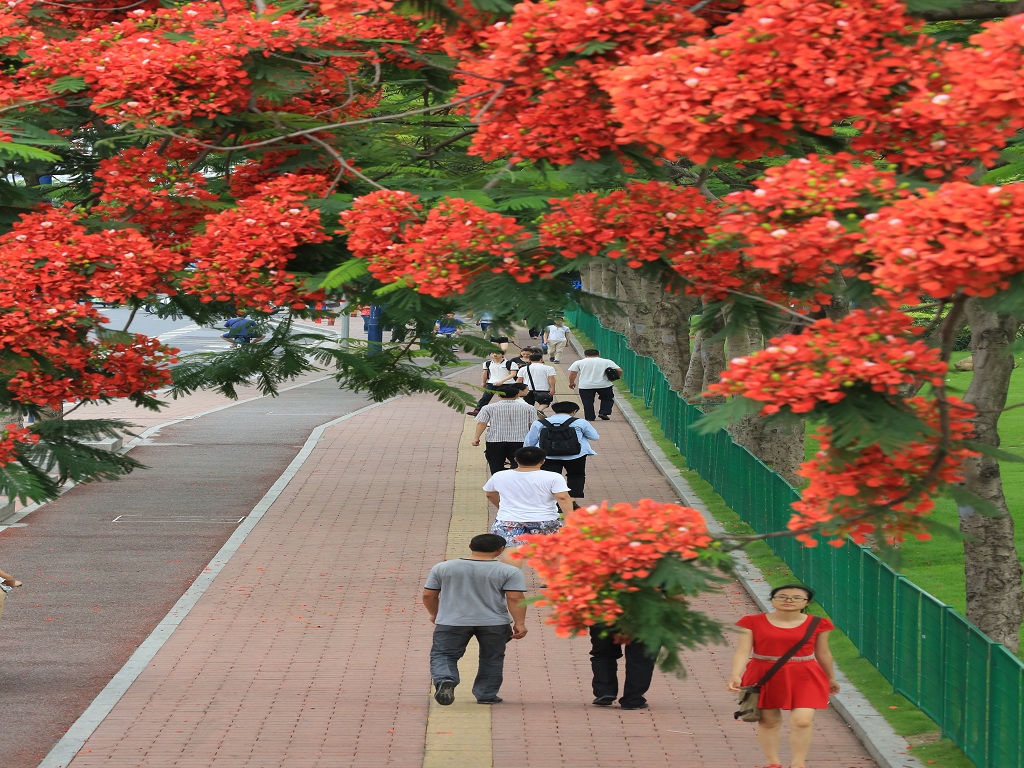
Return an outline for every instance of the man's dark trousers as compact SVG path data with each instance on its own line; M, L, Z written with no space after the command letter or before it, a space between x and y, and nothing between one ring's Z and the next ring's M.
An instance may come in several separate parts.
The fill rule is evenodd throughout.
M524 447L522 442L491 442L487 441L485 445L485 457L491 474L494 474L505 469L505 462L508 461L511 469L517 468L518 464L514 459L514 455L517 450Z
M479 647L479 665L472 691L477 700L493 700L497 695L503 681L503 666L507 643L512 639L513 631L509 624L494 626L469 626L435 625L430 656L431 677L435 685L445 680L452 680L457 686L460 681L457 663L463 656L471 637L476 637Z
M646 703L645 695L651 684L656 661L656 654L650 654L644 645L636 643L621 644L614 641L614 628L601 624L590 627L591 647L591 661L593 676L593 692L595 697L618 697L619 690L617 671L619 659L625 655L625 681L619 701L620 706L629 707L637 707Z
M573 459L547 458L541 468L545 471L550 471L560 474L565 470L566 481L569 488L569 494L571 498L583 498L586 478L586 464L587 456L583 456Z
M585 420L592 421L596 418L594 409L595 397L599 397L600 401L599 414L603 416L610 416L612 412L612 406L614 398L614 387L608 385L608 387L589 389L579 389L579 394L583 407Z

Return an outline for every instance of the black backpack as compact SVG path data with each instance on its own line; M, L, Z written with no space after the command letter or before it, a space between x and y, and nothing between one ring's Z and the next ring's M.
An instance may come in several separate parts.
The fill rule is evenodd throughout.
M579 419L572 417L559 424L553 424L545 418L539 420L544 427L540 433L538 445L545 453L546 457L573 456L579 454L582 449L577 430L570 425Z

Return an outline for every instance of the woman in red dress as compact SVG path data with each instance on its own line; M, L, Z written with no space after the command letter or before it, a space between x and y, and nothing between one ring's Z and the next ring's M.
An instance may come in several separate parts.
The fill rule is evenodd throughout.
M811 740L814 710L827 708L829 695L840 691L834 673L832 656L828 644L829 631L835 627L828 619L822 618L813 635L796 653L763 687L758 701L763 714L757 730L759 743L769 762L764 768L782 768L779 755L782 719L781 710L790 710L790 742L792 757L790 768L805 768ZM805 623L812 619L803 611L814 596L813 589L800 585L787 585L771 590L772 609L770 613L745 616L738 621L739 638L728 685L729 690L738 693L742 686L755 685L774 663L803 637L807 629Z

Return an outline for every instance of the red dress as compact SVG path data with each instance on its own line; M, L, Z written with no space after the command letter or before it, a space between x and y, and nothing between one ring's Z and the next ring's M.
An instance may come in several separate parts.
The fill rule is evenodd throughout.
M760 692L759 705L762 709L827 708L829 696L829 682L826 674L818 662L813 659L806 661L789 660L769 681ZM762 656L781 657L807 632L806 623L790 628L777 627L770 622L765 614L743 616L736 624L753 631L753 653ZM742 686L755 685L768 670L774 665L774 661L751 658L742 677ZM817 635L835 628L833 624L823 616L813 635L796 653L796 658L813 655Z

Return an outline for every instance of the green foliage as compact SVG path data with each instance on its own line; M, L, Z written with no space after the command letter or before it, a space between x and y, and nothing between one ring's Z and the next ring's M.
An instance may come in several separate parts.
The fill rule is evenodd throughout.
M67 482L79 484L95 481L114 480L144 465L124 455L88 445L84 441L94 441L119 437L131 427L127 422L105 419L57 419L38 420L32 427L32 432L40 436L40 442L35 444L21 444L16 463L0 466L0 493L25 503L30 500L39 502L53 499L59 495L61 486Z
M710 552L702 557L702 562L684 561L674 557L663 557L657 568L643 582L639 591L620 594L619 602L625 612L616 625L617 632L638 641L651 649L660 648L659 666L665 671L686 675L680 654L683 650L696 648L710 643L725 644L720 624L710 619L703 613L693 610L688 599L716 589L717 585L729 580L711 571L711 567L727 569L728 558L717 553Z

